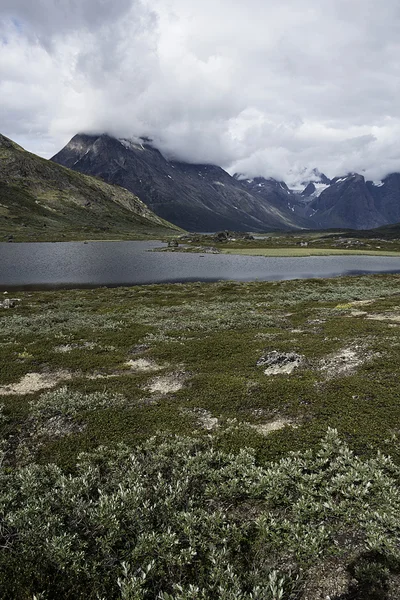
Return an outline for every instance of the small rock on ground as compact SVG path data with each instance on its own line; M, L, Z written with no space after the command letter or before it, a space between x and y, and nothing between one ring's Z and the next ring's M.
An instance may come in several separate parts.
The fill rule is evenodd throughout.
M268 367L263 371L267 375L290 374L298 367L303 363L304 357L294 352L287 353L275 351L273 351L260 358L257 362L257 366L264 366Z

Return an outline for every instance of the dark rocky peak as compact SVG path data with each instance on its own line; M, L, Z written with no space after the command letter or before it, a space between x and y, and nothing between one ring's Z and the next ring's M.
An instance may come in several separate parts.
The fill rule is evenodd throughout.
M313 195L317 191L314 183L310 182L305 188L301 194L304 197L309 197Z
M362 175L355 173L346 174L348 175L333 178L331 181L331 185L341 184L345 185L357 183L365 183L365 179Z

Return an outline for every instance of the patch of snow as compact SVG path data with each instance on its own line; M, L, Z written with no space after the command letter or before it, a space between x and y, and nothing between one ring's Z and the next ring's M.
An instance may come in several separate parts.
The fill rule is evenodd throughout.
M375 187L380 187L384 186L384 182L382 181L374 181L372 182Z
M136 150L145 151L145 148L144 148L142 143L138 140L136 141L132 139L126 139L122 138L118 140L126 149L131 150Z
M225 184L221 182L217 181L212 182L216 185L222 186L225 187Z
M316 190L312 196L315 197L319 197L322 192L330 186L329 184L315 183L314 184Z

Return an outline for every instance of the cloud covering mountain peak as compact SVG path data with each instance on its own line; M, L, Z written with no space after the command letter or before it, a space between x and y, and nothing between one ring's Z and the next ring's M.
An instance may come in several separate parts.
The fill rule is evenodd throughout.
M351 171L362 172L369 179L378 180L388 173L400 170L400 106L396 100L400 73L400 7L395 0L386 0L384 12L375 0L269 0L250 0L246 3L228 1L162 0L149 1L129 0L36 0L2 0L0 7L0 130L31 150L50 157L77 132L103 133L125 138L147 136L167 156L190 162L217 163L232 172L276 178L295 185L305 168L317 165L329 178Z

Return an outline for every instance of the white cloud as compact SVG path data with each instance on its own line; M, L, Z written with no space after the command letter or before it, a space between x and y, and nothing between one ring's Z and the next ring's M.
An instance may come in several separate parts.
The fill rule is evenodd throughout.
M152 137L163 152L182 160L218 163L233 172L274 177L296 183L306 168L317 167L332 177L350 171L364 172L367 177L377 179L400 168L400 150L397 143L400 131L400 106L397 99L400 76L400 7L395 0L386 0L384 9L373 0L250 0L245 3L222 0L109 0L0 0L0 130L31 150L50 157L78 131L98 133L105 131L123 137L146 135Z

